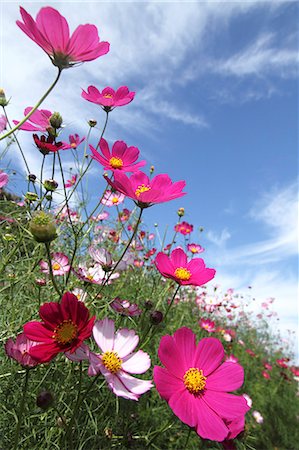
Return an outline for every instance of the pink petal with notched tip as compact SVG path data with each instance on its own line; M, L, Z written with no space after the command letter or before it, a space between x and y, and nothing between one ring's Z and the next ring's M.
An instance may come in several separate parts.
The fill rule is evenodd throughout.
M140 350L135 353L130 355L129 355L122 360L122 370L132 374L141 374L147 371L151 365L151 361L149 355L141 350Z
M249 409L246 401L243 396L239 396L223 392L218 392L208 390L204 390L203 399L209 407L217 413L221 418L229 420L235 419L246 413Z
M183 267L187 267L187 256L183 250L184 249L178 248L176 248L176 249L172 251L170 257L174 267L176 268Z
M188 282L188 284L192 284L197 286L201 286L214 278L216 272L214 269L206 268L205 270L199 271L191 276Z
M135 331L124 328L119 330L118 330L115 336L113 351L117 353L120 358L123 358L127 356L132 352L133 352L137 345L138 345L139 339L138 335L136 335Z
M166 369L158 366L154 367L153 375L154 381L156 385L157 390L162 398L168 402L173 393L182 389L182 387L185 388L183 381L172 374Z
M183 383L182 382L182 386L181 390L175 391L172 395L169 400L169 405L175 414L181 421L185 423L191 427L196 427L198 420L197 408L196 406L197 398L195 397L187 391Z
M175 342L172 336L167 335L162 337L160 343L158 351L158 356L162 363L170 373L179 378L182 379L185 373L190 367L187 366L179 351Z
M164 275L173 274L175 270L175 268L172 262L168 256L165 253L159 252L156 257L155 260L155 264L158 270Z
M201 339L194 354L193 367L197 367L199 370L203 370L204 377L210 375L221 363L223 359L224 355L224 350L222 345L220 341L215 338L211 337Z
M49 7L43 7L39 12L36 17L36 21L37 27L40 32L51 46L54 52L59 51L65 54L69 38L69 29L68 24L66 20L58 11L53 8Z
M108 351L112 351L114 347L114 334L115 330L114 325L114 321L110 319L106 318L105 319L96 321L93 330L93 335L96 342L100 349L104 352Z
M186 327L182 327L174 333L173 337L176 344L177 348L180 353L181 357L184 362L184 366L188 368L192 368L193 356L196 350L196 335L192 331L192 330Z
M117 373L117 377L124 385L129 391L138 396L146 392L153 387L153 383L151 381L147 380L143 380L133 377L130 375L126 373L121 370L121 371Z
M197 422L196 431L202 438L207 439L214 440L220 442L224 440L227 437L229 430L223 421L206 403L203 398L197 398L195 403L197 411Z
M100 149L104 157L109 161L112 155L111 154L108 143L104 138L101 138L100 143L99 142Z
M244 370L242 366L237 363L229 362L224 362L211 374L209 376L206 381L206 388L210 390L226 392L233 391L240 388L244 381Z

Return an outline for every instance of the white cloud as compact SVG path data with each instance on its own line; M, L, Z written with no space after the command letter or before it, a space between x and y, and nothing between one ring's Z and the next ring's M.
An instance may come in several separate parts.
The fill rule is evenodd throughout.
M208 230L208 231L206 234L206 238L212 243L218 247L222 249L225 245L227 241L231 238L231 234L230 233L227 229L223 229L220 234L212 230Z

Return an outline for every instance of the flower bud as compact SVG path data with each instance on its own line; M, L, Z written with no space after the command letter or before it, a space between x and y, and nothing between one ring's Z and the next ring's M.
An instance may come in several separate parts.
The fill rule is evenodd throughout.
M150 174L153 174L155 169L153 165L150 167Z
M204 230L203 226L202 228L201 226L199 229L199 232L203 232Z
M38 195L35 193L33 192L29 192L29 191L25 194L25 198L30 202L32 202L38 200Z
M149 310L153 308L153 303L149 300L148 300L144 302L144 306L146 310Z
M185 213L185 209L182 207L178 209L177 213L179 217L183 217Z
M44 181L43 185L46 190L46 191L50 191L52 192L56 190L58 186L58 183L53 179L49 179Z
M37 406L44 410L48 409L49 407L53 405L54 401L54 398L52 394L48 391L42 391L37 397L36 402Z
M54 112L51 116L49 121L50 121L51 126L56 130L60 128L61 128L62 123L63 121L62 117L59 112Z
M88 121L88 125L91 127L95 127L97 125L97 121L93 119L92 119Z
M150 320L153 325L157 325L161 323L163 320L163 313L159 311L155 310L150 315Z
M34 238L37 242L41 242L45 243L49 242L53 240L57 237L56 231L56 227L54 217L50 214L43 211L37 211L31 220L29 226L29 230L32 234Z
M38 286L46 286L47 282L46 279L41 278L37 278L36 277L35 282Z
M0 106L4 107L7 106L9 102L7 101L4 90L1 87L0 89Z
M35 174L29 174L28 176L28 180L33 183L35 182L37 177L36 176Z
M45 197L47 201L52 201L53 197L52 198L52 194L47 194Z

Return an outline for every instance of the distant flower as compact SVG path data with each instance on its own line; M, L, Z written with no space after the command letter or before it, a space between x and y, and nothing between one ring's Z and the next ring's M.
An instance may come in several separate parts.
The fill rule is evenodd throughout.
M8 183L9 179L8 174L0 170L0 189L6 185Z
M84 303L88 294L87 293L87 292L80 288L75 288L70 292L73 294L77 297L78 300L83 302Z
M109 213L105 211L101 212L103 213L100 213L96 216L92 216L92 220L96 222L102 221L107 219L109 217Z
M251 408L252 404L252 400L250 396L249 396L245 393L244 392L243 396L245 399L249 408Z
M181 192L185 186L185 181L181 181L173 183L167 174L160 174L151 179L144 173L140 171L136 172L129 178L123 173L119 171L114 171L114 182L107 177L105 177L107 181L113 188L134 200L137 205L142 208L150 207L154 204L169 201L183 196L187 193Z
M180 223L179 223L174 227L175 231L181 233L182 235L186 235L190 234L193 230L193 225L190 224L184 221ZM188 249L189 251L189 248Z
M171 278L181 285L190 285L201 286L215 277L215 269L206 268L203 258L195 258L188 262L185 252L181 248L177 248L172 251L170 256L166 255L165 253L159 252L156 257L155 262L157 268L162 275L167 278Z
M77 175L75 174L74 176L73 174L70 180L67 180L67 181L64 186L67 188L69 188L75 185L77 180Z
M138 400L140 395L150 390L153 385L151 381L143 380L133 377L129 374L141 374L145 372L149 369L151 361L149 355L141 350L132 353L138 344L139 339L134 330L130 330L125 328L119 330L115 333L114 321L107 318L104 319L96 321L93 330L93 336L102 353L98 354L91 353L90 356L89 376L96 376L100 371L106 379L109 387L115 395L128 399L134 400Z
M278 365L282 368L288 368L288 364L286 363L290 360L287 358L280 358L282 359L277 359L276 361L277 365Z
M135 92L129 92L128 86L122 86L116 91L110 87L105 87L101 93L95 86L89 86L86 93L83 89L81 96L86 100L99 105L108 113L116 107L127 105L129 103L134 99Z
M29 355L41 362L47 362L54 358L60 352L68 352L73 353L80 347L84 340L90 337L96 316L89 318L89 312L85 305L77 299L77 297L69 292L63 295L60 303L51 302L43 304L40 308L39 312L42 322L33 321L29 322L24 325L24 332L28 338L39 343L30 349Z
M139 309L137 304L132 304L127 300L121 300L121 299L117 297L110 304L111 308L115 311L125 316L132 316L130 317L136 316L138 316L143 312Z
M247 349L245 350L247 354L248 353L251 357L256 357L256 355L251 349Z
M93 260L100 264L104 271L110 271L112 270L113 262L112 256L110 252L107 249L103 248L96 248L91 246L90 248L89 246L89 254Z
M124 202L125 196L124 194L117 192L113 192L110 190L106 190L106 191L101 201L101 203L109 207L115 206L120 204Z
M42 154L45 155L49 154L51 152L56 152L62 148L62 142L56 142L54 141L54 137L50 136L46 137L43 134L40 138L35 134L33 134L33 138L36 145Z
M5 346L6 355L15 360L20 364L25 367L33 367L40 363L35 359L30 356L29 352L31 348L37 344L37 343L27 338L25 334L21 332L16 338L15 342L11 338L6 341Z
M56 252L51 254L51 262L53 274L55 276L60 276L64 275L69 272L70 268L68 257L64 254L60 252ZM50 272L48 262L41 260L39 263L41 271L41 272L49 274Z
M95 265L91 267L87 267L86 265L80 265L77 269L73 269L73 273L82 281L83 281L95 284L102 284L106 277L107 279L107 274L102 268L100 264L93 264ZM113 279L115 279L119 277L119 273L113 273L110 277L108 283L109 284L111 283Z
M188 252L189 250L192 254L196 254L204 252L204 248L199 245L200 244L196 244L192 243L194 244L188 244L187 246Z
M120 212L119 213L118 217L121 222L125 222L129 219L131 212L131 211L126 208L125 208Z
M225 422L234 420L244 416L248 409L247 403L243 397L230 394L226 391L232 391L240 388L243 383L244 377L244 370L238 363L222 362L224 355L224 350L220 341L215 338L203 338L196 346L196 336L191 329L184 327L176 331L173 336L165 335L160 342L158 355L165 368L154 366L154 382L161 397L167 401L170 407L180 420L196 430L199 436L205 439L220 441L226 439L229 433L229 429Z
M122 141L116 141L112 147L112 151L110 151L108 144L106 140L102 138L99 143L102 154L97 151L91 144L89 146L92 152L92 158L96 160L101 164L102 164L105 170L119 171L128 172L135 172L139 170L143 166L147 163L144 161L136 162L139 156L140 150L136 147L132 146L128 147L126 143Z
M7 120L5 116L6 115L0 115L0 133L6 129L7 124Z
M201 318L199 322L200 327L210 333L215 332L216 328L215 327L215 322L214 322L209 319L207 319Z
M252 414L254 418L258 424L262 424L264 420L262 414L261 416L260 412L256 411L252 411Z
M296 378L297 377L299 376L299 368L297 367L290 367L290 370Z
M63 142L63 146L62 147L63 150L70 149L77 149L77 148L85 139L85 137L81 138L80 138L78 134L74 134L76 135L69 135L69 143Z
M40 110L37 109L30 117L28 120L19 127L20 130L29 131L47 132L48 129L51 128L50 119L53 113L51 111L42 109ZM34 108L32 107L27 107L24 111L24 116L25 116L30 113L30 111ZM13 120L13 121L16 126L19 122L15 120Z
M36 17L36 22L21 6L20 10L24 23L18 20L16 23L27 36L39 45L48 55L55 66L62 70L73 66L81 62L91 61L105 54L109 51L109 43L105 42L100 42L97 28L93 25L88 24L78 26L70 38L68 22L58 11L51 7L45 7L40 10Z
M270 364L266 362L264 364L265 369L269 370L273 370L272 369L273 366Z
M226 356L225 361L236 363L238 362L238 358L236 357L232 354L228 356Z
M262 376L266 379L270 379L271 378L270 374L266 371L262 371Z

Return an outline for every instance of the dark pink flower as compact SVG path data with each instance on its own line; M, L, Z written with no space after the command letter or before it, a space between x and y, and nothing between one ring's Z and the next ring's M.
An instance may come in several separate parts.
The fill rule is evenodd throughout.
M128 86L122 86L116 91L110 87L105 87L101 93L95 86L89 86L86 93L83 89L81 96L86 100L99 105L107 112L108 112L117 107L126 105L131 102L134 98L136 92L129 92Z
M77 180L77 175L75 174L74 176L73 174L70 180L67 180L67 181L64 186L67 188L69 188L75 185Z
M204 248L198 244L194 244L194 243L192 244L188 244L187 246L188 252L189 250L192 254L196 254L204 252Z
M77 149L77 148L85 139L85 137L81 138L80 138L78 134L74 134L76 135L69 135L69 143L65 142L62 143L62 148L63 150L70 149Z
M27 36L39 45L49 56L53 64L61 70L72 66L80 62L91 61L105 54L109 51L109 42L100 42L97 28L93 25L87 24L78 26L71 36L70 36L68 23L64 17L55 9L51 7L42 7L36 17L36 22L21 6L20 11L24 22L18 21L16 23Z
M35 359L30 356L29 352L31 348L37 345L37 343L27 338L25 334L21 332L16 338L15 342L10 337L5 344L5 351L7 355L11 358L15 360L23 366L26 367L33 367L40 363Z
M4 172L0 170L0 189L5 186L8 182L9 181L9 177L8 177L7 173Z
M266 379L270 379L271 378L270 374L266 371L262 371L262 376Z
M99 143L102 154L101 154L91 145L89 145L93 155L92 158L97 160L101 164L103 165L104 169L109 170L115 171L115 170L127 172L134 172L138 171L140 167L144 166L146 163L144 160L136 163L140 153L138 148L132 146L128 147L126 143L122 141L117 141L113 144L111 153L108 144L106 140L102 138Z
M134 316L138 316L143 312L139 309L137 304L132 304L127 300L121 300L120 298L116 297L110 304L111 308L115 311L122 315L134 317Z
M130 178L120 171L114 171L114 181L111 181L108 177L104 177L113 188L134 200L139 207L144 208L152 206L153 204L165 202L184 196L187 193L181 192L185 186L185 181L181 181L173 183L167 174L161 174L156 176L150 180L148 176L143 172L139 171L130 176Z
M6 129L7 124L7 120L5 116L6 115L0 115L0 133Z
M184 327L176 331L173 336L165 336L161 338L158 354L161 361L165 368L154 366L154 380L158 391L162 398L166 400L174 413L180 420L195 429L202 438L221 442L228 437L230 430L226 423L245 416L249 408L243 396L238 396L226 393L240 388L243 383L244 377L244 370L238 363L222 362L224 355L224 350L220 341L215 338L204 338L196 346L196 336L191 329Z
M188 223L184 221L180 223L179 223L174 227L175 231L181 233L182 235L186 235L190 234L193 230L193 225ZM188 249L189 251L189 248Z
M200 327L210 333L215 332L216 330L215 326L215 322L208 319L201 318L199 322Z
M53 113L51 111L42 109L40 110L37 109L24 124L19 127L20 130L30 131L47 132L48 129L51 128L50 119ZM33 108L34 107L27 107L24 111L24 116L27 116ZM15 120L12 121L16 126L19 122ZM52 141L53 142L54 138Z
M173 279L178 283L182 285L191 285L200 286L213 279L216 273L214 269L206 268L204 260L200 258L195 258L188 262L187 260L187 256L181 248L177 248L172 251L170 256L166 255L165 253L159 252L156 257L155 262L157 268L164 277Z

